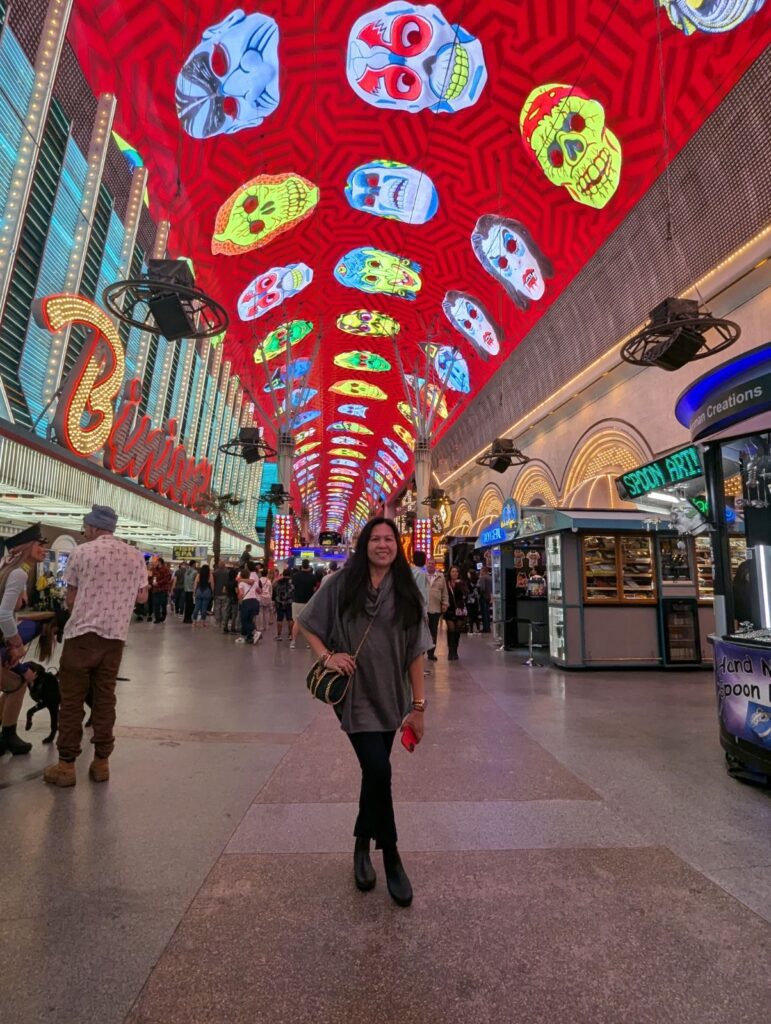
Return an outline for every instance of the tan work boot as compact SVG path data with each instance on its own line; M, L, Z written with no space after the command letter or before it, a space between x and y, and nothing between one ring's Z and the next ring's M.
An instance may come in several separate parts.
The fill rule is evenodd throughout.
M68 787L76 785L75 762L65 762L60 760L58 763L48 766L44 771L43 776L44 782L61 787Z
M92 781L97 782L104 782L109 780L110 773L109 770L109 760L106 758L95 757L89 767L89 776Z

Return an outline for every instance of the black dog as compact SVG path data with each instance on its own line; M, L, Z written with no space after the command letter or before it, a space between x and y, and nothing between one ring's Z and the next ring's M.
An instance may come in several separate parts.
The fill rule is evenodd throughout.
M33 716L39 711L45 708L49 712L51 724L51 730L49 735L42 740L43 744L51 744L57 734L60 700L60 689L58 675L44 669L41 665L34 663L28 663L35 673L35 678L29 685L29 694L35 702L35 706L27 710L25 731L31 730ZM89 689L86 699L87 707L92 708L92 694ZM86 724L90 725L90 717Z

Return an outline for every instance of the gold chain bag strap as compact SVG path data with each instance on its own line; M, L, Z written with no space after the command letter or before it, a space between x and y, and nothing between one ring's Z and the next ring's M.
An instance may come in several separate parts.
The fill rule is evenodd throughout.
M349 690L355 671L350 676L346 676L336 670L327 667L327 662L334 652L330 652L326 657L318 659L311 668L306 678L306 685L311 695L329 705L334 706L342 702ZM367 638L372 625L376 619L380 606L379 599L375 611L353 656L356 660Z

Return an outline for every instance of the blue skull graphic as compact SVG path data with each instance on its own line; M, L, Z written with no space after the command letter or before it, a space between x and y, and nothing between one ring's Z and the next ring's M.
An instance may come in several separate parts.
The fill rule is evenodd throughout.
M658 0L659 6L665 9L673 25L687 35L691 35L695 32L714 33L723 33L733 30L763 8L766 0Z
M260 125L267 116L275 111L279 102L278 69L278 26L272 18L259 13L247 15L240 9L236 9L221 22L204 30L201 41L188 57L177 77L175 96L177 112L184 130L194 138L203 139Z
M424 173L405 164L393 161L381 160L358 166L349 174L345 190L346 199L353 208L377 216L412 224L423 224L430 220L438 210L439 200L437 191L431 179Z

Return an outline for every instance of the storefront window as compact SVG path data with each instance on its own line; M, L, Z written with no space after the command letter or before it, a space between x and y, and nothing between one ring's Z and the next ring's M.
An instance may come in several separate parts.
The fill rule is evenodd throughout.
M658 542L661 571L661 578L663 582L686 582L692 580L691 568L687 542L681 538L659 537Z

